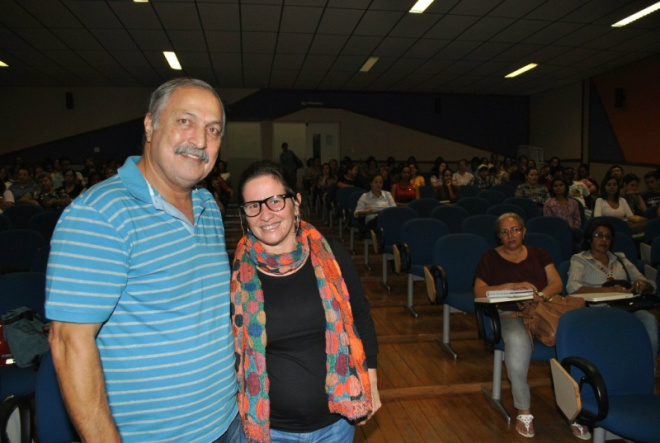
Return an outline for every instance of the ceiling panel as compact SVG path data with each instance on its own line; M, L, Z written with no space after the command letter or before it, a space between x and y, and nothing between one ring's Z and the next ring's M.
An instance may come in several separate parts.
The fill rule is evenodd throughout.
M0 59L11 66L0 70L0 86L155 86L171 76L196 75L224 88L262 88L400 92L509 94L528 95L555 88L660 52L660 13L656 13L622 29L612 29L609 24L647 5L650 0L436 0L424 14L409 14L406 10L413 0L152 0L142 5L126 0L0 0ZM541 65L512 82L502 76L528 60ZM161 52L165 50L176 50L184 69L180 72L171 71ZM358 73L359 68L372 54L381 57L370 73Z

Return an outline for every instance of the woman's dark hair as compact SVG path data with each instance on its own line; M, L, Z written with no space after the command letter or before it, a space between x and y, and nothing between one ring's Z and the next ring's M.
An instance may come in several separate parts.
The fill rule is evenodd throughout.
M528 167L526 172L525 175L526 177L530 175L530 173L532 170L536 170L538 174L539 171L537 167L535 166L530 166L532 167Z
M376 177L381 177L381 179L383 179L382 174L378 173L371 175L369 179L369 184L373 183L374 179L378 178Z
M618 202L618 200L620 196L620 184L617 178L608 174L605 177L601 183L600 190L600 197L604 199L605 200L607 200L608 194L607 196L606 185L610 180L615 180L617 183L617 192L615 198Z
M609 229L612 235L612 238L614 238L615 232L614 228L612 224L609 220L601 218L596 218L591 221L586 229L584 237L582 246L583 250L589 250L591 246L592 237L595 232L599 227L603 227Z
M243 195L244 186L249 181L255 178L263 176L271 176L282 184L287 194L296 195L297 193L294 185L288 183L283 172L283 171L279 165L269 160L263 160L252 163L248 167L241 175L239 182L238 195L237 197L239 206L245 203Z
M564 178L558 177L556 177L551 180L549 191L551 197L556 197L556 194L554 190L554 183L558 181L564 183L566 191L565 196L568 196L569 186L568 182Z
M626 185L634 181L639 183L640 181L639 177L636 174L632 173L627 173L629 174L624 175L621 180L622 184Z

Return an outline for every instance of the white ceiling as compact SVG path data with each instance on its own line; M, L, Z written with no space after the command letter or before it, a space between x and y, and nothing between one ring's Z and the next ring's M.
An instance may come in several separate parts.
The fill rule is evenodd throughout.
M609 25L657 0L436 0L424 14L406 13L415 0L152 0L144 5L127 0L0 0L0 57L10 68L0 68L0 86L99 87L154 87L171 77L185 75L205 79L218 88L245 88L428 93L457 93L529 95L575 82L660 52L660 11L621 29ZM161 52L165 50L176 50L184 72L170 70ZM539 63L539 67L516 79L506 80L503 75L530 62ZM357 72L369 55L381 57L370 73Z

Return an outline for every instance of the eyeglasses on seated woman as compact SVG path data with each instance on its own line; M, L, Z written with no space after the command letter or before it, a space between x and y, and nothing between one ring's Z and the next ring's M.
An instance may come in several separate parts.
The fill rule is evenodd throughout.
M369 304L363 292L358 273L350 255L340 244L326 238L315 228L300 218L301 196L286 179L280 167L272 162L260 161L249 166L241 177L238 194L241 222L247 231L236 247L231 287L233 327L239 389L238 397L239 411L246 437L251 442L283 442L302 432L311 434L311 441L352 442L356 425L366 422L380 407L376 371L378 346Z

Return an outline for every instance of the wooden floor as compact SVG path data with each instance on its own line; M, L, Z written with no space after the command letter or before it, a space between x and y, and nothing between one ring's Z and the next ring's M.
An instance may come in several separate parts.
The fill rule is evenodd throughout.
M381 259L370 251L371 271L364 266L363 245L362 241L356 243L354 259L362 278L364 290L372 305L372 313L379 339L378 384L383 406L366 425L358 427L354 442L383 443L448 443L471 442L491 443L530 440L518 435L512 425L508 425L502 416L493 410L481 390L492 386L493 355L477 337L476 321L473 314L454 313L451 320L452 344L459 357L456 362L438 343L442 336L442 307L431 306L426 296L423 282L416 283L414 288L416 309L419 315L416 319L403 307L406 295L406 281L403 275L390 275L391 292L380 284L382 270ZM535 442L572 443L581 441L572 435L564 418L556 407L547 363L532 362L529 375L532 397L532 408L536 433ZM234 207L230 209L226 218L227 244L231 254L240 234L240 228ZM505 371L502 395L503 401L510 414L515 414ZM327 236L338 238L336 225L333 230L312 216L311 222ZM348 249L348 234L344 234L344 242Z

